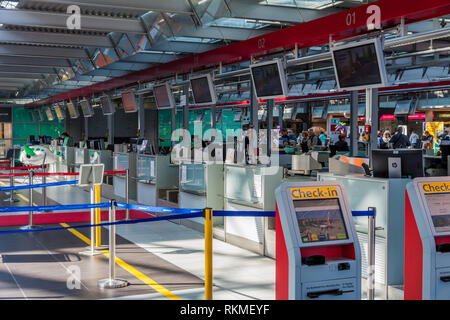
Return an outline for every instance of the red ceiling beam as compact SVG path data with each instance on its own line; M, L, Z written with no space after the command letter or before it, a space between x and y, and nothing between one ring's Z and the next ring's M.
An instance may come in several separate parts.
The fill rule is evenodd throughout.
M97 93L107 92L119 88L132 85L138 82L150 82L167 75L188 73L195 69L205 68L209 66L214 66L250 60L251 56L263 55L269 52L293 48L296 44L300 48L322 45L328 43L331 37L335 39L342 39L369 32L367 24L372 12L368 13L368 7L375 5L379 7L381 24L382 29L394 27L400 24L403 17L405 24L412 23L450 14L450 0L380 0L374 2L284 29L208 51L180 59L89 86L56 95L27 105L29 107L82 97L87 97Z

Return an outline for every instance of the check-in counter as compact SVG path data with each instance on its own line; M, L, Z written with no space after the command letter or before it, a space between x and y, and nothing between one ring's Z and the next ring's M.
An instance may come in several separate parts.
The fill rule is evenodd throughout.
M392 286L399 286L403 284L404 246L403 240L404 233L405 192L407 183L411 182L411 179L394 179L366 177L360 174L341 175L329 173L317 173L318 181L341 181L346 189L351 209L352 211L366 210L370 207L376 208L376 227L379 228L376 232L375 265L375 281L384 291L386 298L389 298L390 291L396 293ZM367 279L367 267L368 221L367 217L354 217L355 224L362 252L362 276Z
M118 171L129 170L128 188L129 200L137 200L136 168L137 160L137 153L133 153L113 152L113 170ZM126 175L114 175L113 182L114 194L125 199L126 197Z
M153 206L159 206L160 203L159 198L166 204L167 201L176 203L177 199L179 172L178 165L171 164L170 160L170 156L156 155L145 155L141 154L137 156L137 202L141 204Z
M92 164L104 164L104 170L107 171L112 171L113 169L113 162L112 151L108 150L98 150L88 149L89 155L89 163Z
M85 148L74 148L75 155L74 162L74 172L79 172L80 170L80 166L84 164L88 164L90 163L89 150Z
M296 176L284 178L284 168L277 166L270 167L258 165L250 165L226 164L224 171L224 210L235 211L275 211L275 198L274 193L276 188L284 182L315 181L317 178L310 176ZM225 227L225 241L258 253L275 258L275 219L267 217L225 217L224 225Z
M179 208L189 208L198 209L211 208L215 210L223 210L223 186L224 168L223 164L186 162L179 164ZM180 223L187 226L202 232L204 231L204 218L194 218L192 219L181 219ZM223 237L223 217L215 217L213 223L215 235L221 238Z
M64 173L71 172L75 160L74 151L74 147L60 146L55 146L53 149L56 162L50 166L49 172L58 173ZM61 180L66 179L62 177L56 177L56 179Z

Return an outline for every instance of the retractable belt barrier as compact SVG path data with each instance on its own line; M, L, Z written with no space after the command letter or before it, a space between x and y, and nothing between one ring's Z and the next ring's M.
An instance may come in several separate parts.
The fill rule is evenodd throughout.
M46 168L46 166L24 166L22 167L0 167L0 171L5 171L18 170L22 170L39 169Z
M34 176L77 176L80 174L78 173L58 173L38 172L34 172ZM24 177L30 175L27 173L11 173L9 174L0 174L0 178L7 177ZM106 171L105 170L104 175L113 175L126 174L126 171ZM5 170L7 169L0 168L0 172L1 170Z

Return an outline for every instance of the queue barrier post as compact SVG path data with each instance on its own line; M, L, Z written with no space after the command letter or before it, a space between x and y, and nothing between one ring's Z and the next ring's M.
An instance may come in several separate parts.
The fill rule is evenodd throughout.
M109 276L107 279L99 280L98 282L98 286L103 289L110 289L121 288L125 287L129 285L128 281L120 279L115 279L115 251L116 247L115 238L116 227L115 223L116 219L116 213L115 200L111 200L111 205L109 209L109 223L111 224L109 228Z
M98 249L104 249L108 247L106 246L102 246L101 242L101 228L102 227L98 226L95 229L95 247ZM101 185L96 185L95 188L95 203L98 204L101 202ZM97 225L101 223L101 208L96 208L95 211L95 224Z
M33 210L30 210L29 213L29 222L27 226L24 226L19 229L23 230L29 230L37 228L37 226L34 226L33 223ZM29 207L33 207L33 190L31 187L29 190ZM29 186L33 185L33 180L34 172L32 171L30 171L28 175L29 179Z
M43 187L42 190L42 204L43 206L47 206L47 198L46 187ZM42 183L45 184L46 184L47 178L46 180L47 176L45 175L43 175L42 178ZM46 173L46 167L43 163L42 168L43 173Z
M375 243L376 245L375 236L376 230L377 230L375 221L376 217L376 208L372 207L368 207L368 212L373 211L373 215L368 215L368 268L367 273L368 271L367 282L367 300L375 300Z
M125 189L126 203L128 206L129 202L129 169L126 169ZM127 207L126 212L126 220L129 220L129 208Z
M102 254L102 252L95 250L95 227L90 227L90 250L78 253L82 255L93 256ZM93 184L90 188L90 199L91 204L95 204L95 187ZM90 220L91 224L91 225L95 225L95 208L91 208L90 210L91 214Z
M14 179L14 162L15 164L14 155L10 162L10 169L11 167L10 174L11 174L10 179L10 187L14 187L15 180ZM19 200L14 198L14 190L11 190L9 199L4 200L7 201L9 201L11 203L18 202Z
M213 300L213 252L212 248L213 242L213 209L209 208L204 209L205 225L205 300Z

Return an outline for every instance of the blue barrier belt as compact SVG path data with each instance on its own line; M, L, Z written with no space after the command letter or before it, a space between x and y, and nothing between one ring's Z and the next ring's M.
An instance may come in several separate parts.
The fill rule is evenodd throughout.
M52 231L72 229L87 228L107 226L116 225L130 224L134 224L146 222L152 222L177 219L192 218L203 217L203 212L197 212L195 213L174 215L161 217L156 217L141 219L130 220L120 221L113 223L105 222L107 223L94 224L84 225L65 227L58 227L37 229L27 230L16 230L0 231L0 235L3 234L9 234L31 232L35 232Z
M0 207L0 213L13 212L17 212L40 211L52 211L75 210L80 209L103 208L107 208L111 207L110 201L106 203L90 204L61 205L49 206L39 206L17 207Z
M356 217L359 216L375 216L375 211L352 211L352 216Z
M72 181L66 181L51 183L40 184L28 185L19 186L9 187L1 187L0 190L1 191L22 190L25 189L30 189L48 187L58 186L69 185L74 185L78 184L78 180L74 180Z
M115 205L120 208L130 209L135 210L147 212L164 213L172 213L185 214L202 212L203 214L203 209L190 209L172 208L168 208L149 206L143 205L129 204L118 202L116 202Z
M273 211L224 211L214 210L213 212L213 216L221 216L223 217L227 216L246 217L275 217L275 212Z

